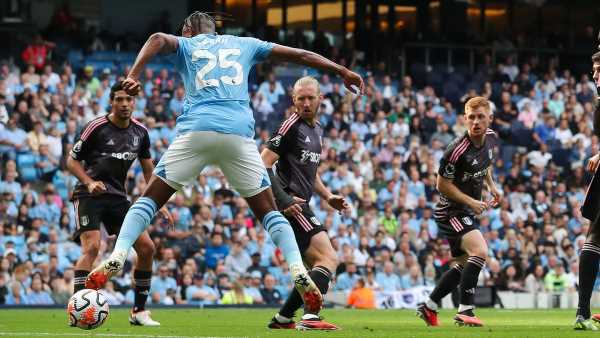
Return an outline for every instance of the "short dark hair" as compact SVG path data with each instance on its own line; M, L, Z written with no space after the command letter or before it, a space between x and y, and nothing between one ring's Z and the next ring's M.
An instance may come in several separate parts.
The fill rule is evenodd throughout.
M124 90L123 85L123 81L118 81L111 87L109 96L111 101L114 100L115 93L118 91Z
M591 59L593 63L600 62L600 51L592 55Z

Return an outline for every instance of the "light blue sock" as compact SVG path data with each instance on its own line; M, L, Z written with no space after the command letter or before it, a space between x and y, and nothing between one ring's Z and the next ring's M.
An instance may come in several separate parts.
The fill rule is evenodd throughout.
M302 265L302 257L296 241L294 232L288 220L278 211L270 211L263 219L262 224L269 234L276 246L280 248L288 265L294 265L298 264Z
M157 205L151 198L145 197L140 197L129 209L126 215L116 242L114 251L125 251L128 253L131 248L143 231L147 228L154 217L157 210Z

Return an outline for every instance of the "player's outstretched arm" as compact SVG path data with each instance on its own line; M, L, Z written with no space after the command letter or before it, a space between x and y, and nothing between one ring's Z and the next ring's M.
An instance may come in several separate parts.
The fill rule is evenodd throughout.
M364 82L360 75L316 53L302 49L294 48L276 44L271 51L270 57L276 60L300 64L324 71L336 73L344 79L344 83L347 89L357 94L361 94L364 93Z
M320 178L319 174L317 173L315 178L315 182L314 186L315 190L319 196L327 201L330 206L341 212L342 211L347 209L351 206L346 201L343 196L333 194L324 184Z
M138 54L124 84L125 90L131 95L135 95L139 90L139 85L137 81L145 66L151 58L160 53L172 53L176 51L178 47L178 39L173 35L163 33L159 33L155 33L150 36ZM135 80L132 84L130 80ZM137 83L137 87L133 85Z
M487 209L487 204L483 202L476 200L464 193L457 187L454 184L451 180L438 175L437 182L437 187L438 191L448 198L455 202L465 205L472 209L476 214L480 214Z

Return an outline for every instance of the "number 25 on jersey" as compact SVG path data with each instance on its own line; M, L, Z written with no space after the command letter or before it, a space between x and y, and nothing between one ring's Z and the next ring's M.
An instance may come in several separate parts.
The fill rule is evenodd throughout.
M205 49L197 49L192 52L192 63L205 58L208 62L196 73L195 82L197 91L207 87L217 87L221 82L228 85L241 85L243 81L243 68L241 64L236 61L226 59L231 56L236 57L241 55L241 50L236 48L237 49L218 49L218 58L216 55ZM223 75L219 79L211 78L205 78L217 65L221 68L225 69L232 68L235 72L234 76Z

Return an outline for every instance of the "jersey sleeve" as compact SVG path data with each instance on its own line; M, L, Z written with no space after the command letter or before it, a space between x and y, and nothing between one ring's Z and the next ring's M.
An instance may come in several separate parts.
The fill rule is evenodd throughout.
M468 147L468 142L465 138L461 138L451 143L447 148L440 162L440 165L438 170L438 174L447 179L454 179L458 165L459 165L461 156Z
M290 122L286 120L279 125L271 135L271 136L267 143L267 148L281 156L285 153L288 147L291 131L290 132L291 126L286 125Z
M246 37L248 38L244 38L247 45L253 52L253 62L261 62L268 58L274 46L274 44L270 42L265 41L254 38Z
M85 160L93 146L94 132L90 121L90 123L86 124L84 128L80 131L76 138L76 140L70 152L70 156L74 159L80 161Z
M151 146L148 131L144 130L144 135L141 146L138 156L141 159L147 159L151 158L151 154L150 150Z

